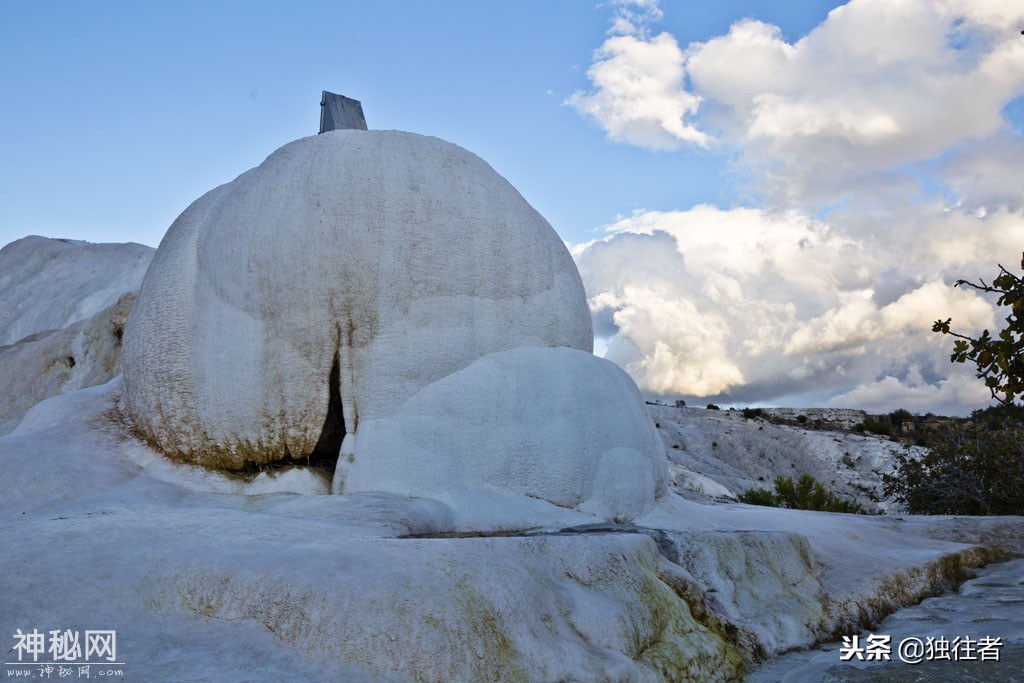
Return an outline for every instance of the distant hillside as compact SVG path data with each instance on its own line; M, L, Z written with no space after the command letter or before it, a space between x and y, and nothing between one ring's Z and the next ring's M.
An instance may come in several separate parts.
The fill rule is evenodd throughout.
M893 470L895 453L904 446L888 437L867 432L857 426L872 418L861 410L807 409L721 410L681 407L649 402L648 409L667 448L673 485L682 494L697 500L707 499L719 501L735 500L742 491L753 488L771 488L776 477L798 478L803 473L809 474L837 494L870 510L892 510L893 504L881 499L882 475Z
M30 236L11 243L0 249L0 346L12 344L31 335L64 328L78 321L88 318L117 303L123 294L137 290L155 252L151 247L133 243L117 244L97 244L80 241Z

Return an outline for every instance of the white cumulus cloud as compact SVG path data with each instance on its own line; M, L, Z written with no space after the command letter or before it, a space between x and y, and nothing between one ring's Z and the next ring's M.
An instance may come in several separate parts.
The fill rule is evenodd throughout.
M740 149L747 164L764 169L763 187L786 200L828 199L848 192L851 186L867 183L895 167L936 158L954 148L971 145L1006 130L1001 108L1024 91L1024 44L1015 26L1024 16L1022 3L934 2L930 0L855 0L832 11L824 22L796 42L787 42L776 27L754 20L739 21L724 35L689 47L684 66L692 83L691 93L707 101L706 116L696 117L696 125L720 129L724 140Z
M639 22L633 3L620 3L611 34L600 47L587 74L592 88L575 93L565 102L598 123L613 140L655 149L676 149L688 143L704 147L713 139L740 152L745 163L759 171L759 188L787 202L826 201L855 189L889 184L885 174L899 166L934 159L957 147L961 152L1007 130L1001 112L1008 102L1024 93L1024 43L1017 28L1024 20L1024 3L1014 0L976 2L969 0L855 0L833 10L821 24L795 42L788 42L776 26L748 18L735 22L727 33L682 49L667 31L652 35L649 26L661 13L648 11Z
M612 26L611 35L594 54L595 62L586 73L594 88L591 92L577 91L565 103L597 122L608 134L611 139L653 149L675 149L685 142L703 146L707 144L707 136L685 120L697 110L701 98L684 89L684 55L675 38L665 31L654 36L648 36L647 26L662 16L656 2L627 3L618 3L618 12Z
M1024 95L1024 4L1016 0L850 0L801 38L787 40L777 26L741 18L724 34L681 48L671 34L652 30L662 16L656 2L618 2L613 24L588 73L591 89L575 93L567 102L606 130L610 139L655 149L681 149L693 144L731 155L749 180L761 207L639 211L609 227L604 237L572 248L589 294L599 349L628 370L647 393L740 402L827 404L890 410L896 407L961 413L988 403L990 394L965 365L949 364L951 340L930 331L932 321L952 316L954 329L973 335L1002 322L992 300L951 283L960 278L992 277L997 264L1016 265L1024 248L1024 138L1003 117L1007 104Z
M934 320L952 316L958 329L975 333L996 324L994 304L969 288L955 288L943 273L965 256L957 250L959 233L943 229L948 222L977 233L1000 231L1000 217L946 212L917 227L921 234L932 234L936 241L894 249L892 244L849 232L860 227L856 221L847 226L840 215L826 222L795 212L776 213L758 209L722 209L702 205L686 211L640 212L609 227L607 236L576 249L574 255L584 281L604 356L622 365L648 394L753 403L864 401L863 407L886 409L923 405L929 400L958 412L985 405L989 394L978 381L949 365L950 339L929 331ZM986 274L989 254L984 263L972 262L964 274ZM1024 245L1024 221L1017 216L1016 243ZM1013 247L1003 244L1000 254L1011 257ZM893 390L892 382L902 383L903 393Z

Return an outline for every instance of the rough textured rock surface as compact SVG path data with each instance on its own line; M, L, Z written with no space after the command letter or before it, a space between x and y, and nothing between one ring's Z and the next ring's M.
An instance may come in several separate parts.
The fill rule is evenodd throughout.
M63 328L90 317L115 304L123 294L138 289L155 251L150 247L137 244L97 244L80 241L30 236L11 243L0 249L0 346L12 344L30 335Z
M562 504L592 502L613 517L646 509L664 486L664 448L652 434L633 382L596 358L566 357L572 372L555 367L557 356L536 356L543 372L514 355L460 375L458 391L474 396L475 404L453 419L447 407L467 404L451 398L452 383L427 388L489 355L522 347L592 349L591 320L580 278L567 249L552 228L513 188L481 159L448 142L403 132L343 130L299 140L276 151L263 164L193 202L168 231L146 277L125 333L126 411L142 432L165 453L214 468L242 470L248 464L342 454L336 491L390 491L425 495L489 485ZM541 424L571 407L576 417L629 415L616 421L626 438L598 428L590 417L554 444L535 438ZM394 453L390 427L408 428L414 421L432 437L410 439L405 453ZM451 481L454 463L478 463ZM518 461L512 454L514 444L537 456ZM501 427L501 437L481 428L481 422ZM565 380L556 387L547 376Z
M819 568L807 538L797 533L754 531L680 531L666 535L667 556L690 573L702 588L708 608L723 621L736 627L737 641L743 651L760 658L798 646L811 646L820 637L825 619Z
M121 380L57 397L35 406L15 432L0 440L0 456L9 484L0 491L0 532L20 539L37 563L25 572L23 554L0 559L0 569L9 580L10 604L0 612L0 628L14 630L52 604L67 625L98 622L119 632L118 646L134 655L124 667L126 678L149 680L454 681L739 681L743 666L736 651L692 613L689 604L663 577L663 563L654 541L640 534L552 534L536 536L409 538L452 531L453 511L441 502L397 496L260 494L259 478L247 486L230 476L164 459L113 417ZM89 582L65 581L69 554L88 571ZM59 536L65 552L51 552Z
M0 435L6 434L15 428L25 413L38 402L61 393L107 383L121 372L121 344L126 319L135 301L135 293L131 292L122 295L118 301L87 319L76 322L65 329L30 335L17 343L0 347L0 376L3 380L4 391L0 393Z
M309 481L282 481L268 493L265 483L173 462L142 442L116 412L121 379L104 385L56 396L33 407L14 433L0 439L5 486L0 489L0 535L17 540L17 551L0 555L8 602L0 612L0 632L12 633L53 615L40 629L94 624L117 630L127 680L470 681L716 681L741 679L744 663L851 631L964 580L965 568L993 560L992 552L955 542L1014 538L1011 550L1019 548L1024 518L903 517L847 515L735 505L703 505L668 494L635 525L595 524L551 532L459 535L460 504L479 509L502 504L498 493L450 503L395 495L294 495L317 490ZM568 510L549 505L543 529L558 529ZM75 576L87 579L69 581L69 558L74 558Z

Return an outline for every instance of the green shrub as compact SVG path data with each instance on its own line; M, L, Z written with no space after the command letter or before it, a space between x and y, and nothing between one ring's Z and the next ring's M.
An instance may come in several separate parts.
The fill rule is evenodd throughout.
M707 404L706 409L711 410L720 410L720 407L717 405L712 403L708 403L710 404Z
M760 408L743 408L742 411L743 417L746 419L752 419L764 416L763 415L763 410Z
M739 501L748 504L796 509L846 513L868 514L866 510L858 504L844 500L825 488L823 484L805 472L795 483L790 477L779 477L774 480L775 492L764 489L749 489L739 495Z
M774 493L766 489L758 488L760 489L749 489L739 495L740 502L755 505L778 507Z
M892 425L887 422L876 421L869 417L864 419L863 423L865 430L873 434L884 436L892 436L894 432Z
M886 496L891 495L911 513L921 514L1000 515L1024 515L1024 422L1019 406L1000 406L973 413L968 422L944 424L929 435L930 449L922 456L918 456L907 447L898 457L893 474L883 475L883 490Z

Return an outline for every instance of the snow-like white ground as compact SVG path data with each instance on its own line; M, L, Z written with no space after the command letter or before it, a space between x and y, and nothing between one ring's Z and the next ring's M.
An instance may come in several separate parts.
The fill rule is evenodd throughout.
M97 244L80 241L30 236L11 243L0 249L0 347L12 344L30 335L64 328L78 321L86 319L115 304L123 294L138 289L156 250L139 244Z
M780 476L796 478L806 472L844 498L858 502L868 509L894 510L894 503L888 500L875 501L881 495L882 475L892 471L895 455L903 446L883 437L840 431L805 429L794 426L773 424L764 419L747 419L738 411L647 405L666 445L673 484L684 494L699 500L733 501L741 493L752 488L773 489L775 478Z
M662 559L651 539L637 534L472 538L401 538L455 531L459 520L487 514L493 499L451 503L384 495L343 496L273 493L196 467L172 464L132 437L115 412L121 381L64 395L35 406L15 432L0 441L0 457L5 473L0 530L11 541L0 565L6 588L0 630L116 628L126 671L141 680L488 680L501 674L513 680L657 680L665 666L689 668L694 676L713 680L740 665L721 639L691 617L688 607L659 576ZM542 516L533 504L519 503L525 515L559 525L567 521L597 521L548 504ZM298 474L298 488L308 492L308 480ZM295 488L294 482L282 482L279 492Z
M5 484L0 499L0 531L8 541L0 565L7 596L0 611L0 634L36 629L117 629L119 659L129 680L532 680L735 680L749 661L828 638L840 627L860 624L950 585L961 566L990 562L997 554L938 537L968 540L984 535L1019 552L1024 521L869 517L697 503L671 495L633 526L580 526L599 519L539 501L484 493L444 501L388 495L327 496L324 477L302 470L250 482L170 462L134 436L117 409L121 380L59 396L37 405L0 445ZM531 532L484 536L453 533L485 530L497 507L503 520L517 513Z
M865 517L697 502L729 499L746 488L806 471L841 493L855 496L877 485L893 444L871 437L803 430L744 420L739 413L650 407L672 459L670 474L690 500L671 493L631 525L607 524L607 511L565 508L497 486L430 498L374 493L330 496L330 473L299 468L249 477L229 476L169 460L142 441L119 410L122 380L82 389L113 377L119 370L121 326L132 300L114 295L132 289L131 262L148 256L130 244L107 264L114 287L90 265L76 265L67 248L103 247L28 237L3 250L5 257L35 243L45 260L25 264L69 283L65 293L31 277L9 278L20 266L0 269L1 302L28 301L0 311L35 337L0 349L0 374L8 391L0 405L0 451L0 532L6 541L0 563L5 598L0 605L0 638L35 629L116 629L124 680L582 681L735 680L758 661L870 626L892 612L957 584L968 568L1024 551L1024 518ZM962 593L982 600L969 610L926 602L882 624L897 633L933 619L951 632L964 620L990 626L1013 642L1020 641L1017 570L993 570L988 583L967 584ZM809 675L832 666L831 654L811 653L771 664L754 676L803 667ZM545 445L556 458L561 440L536 432L536 459L519 462L520 469L542 467ZM436 406L462 410L448 398Z

